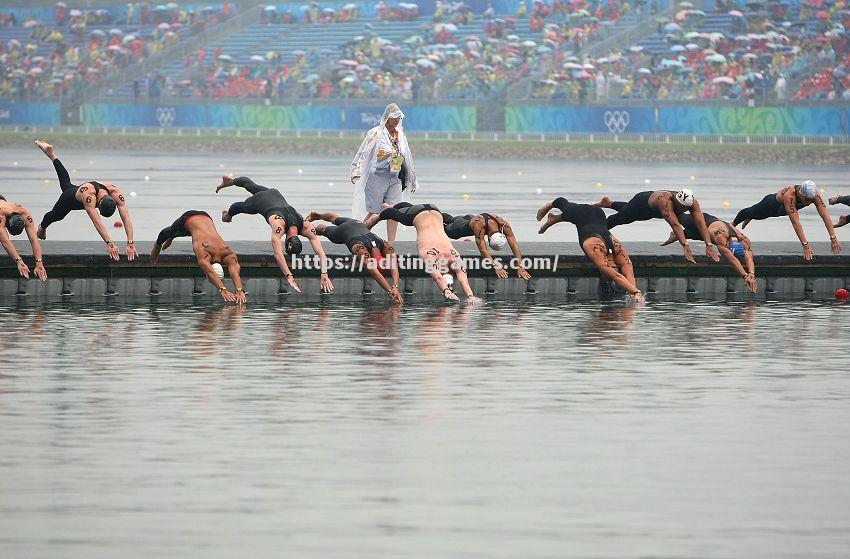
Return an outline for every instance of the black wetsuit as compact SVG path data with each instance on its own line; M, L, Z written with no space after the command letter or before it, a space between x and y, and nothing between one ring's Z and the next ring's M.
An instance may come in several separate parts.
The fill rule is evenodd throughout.
M588 204L581 204L569 202L563 196L553 200L553 207L561 211L561 221L571 222L576 226L579 238L579 244L583 248L583 244L588 238L595 237L602 240L610 252L614 252L614 243L607 223L605 214L602 208Z
M470 214L456 217L446 213L443 213L444 230L447 236L452 239L458 239L475 235L471 228L470 223L475 216Z
M384 241L378 236L373 233L360 221L352 218L344 217L339 217L334 220L334 225L325 228L323 235L335 244L345 244L352 253L354 253L354 247L359 244L363 245L367 250L378 249L383 253L384 249Z
M430 204L423 204L413 205L407 202L401 202L390 208L384 209L379 215L379 221L384 220L394 220L406 226L413 226L413 221L419 213L426 211L433 211L440 212L439 208Z
M267 221L272 214L284 218L286 230L293 226L297 228L297 234L300 234L304 224L303 217L291 206L287 202L281 193L276 189L258 185L246 177L239 177L233 180L234 184L245 189L253 195L243 202L237 202L231 205L228 212L231 217L240 214L260 214Z
M201 215L205 216L209 218L209 214L203 211L193 210L189 210L176 219L173 224L163 229L159 234L156 241L156 246L160 247L169 239L173 239L179 237L190 237L191 233L186 229L185 224L186 220L192 216Z
M765 196L761 201L754 205L739 211L732 223L736 226L747 220L762 220L774 217L786 216L787 214L784 204L777 201L777 193L773 193ZM795 191L795 203L798 210L803 208L806 204L797 200Z
M607 217L607 222L609 229L621 225L632 223L638 221L644 221L663 217L658 208L649 205L649 199L655 191L646 191L635 194L629 202L612 202L611 208L618 212Z
M77 189L80 187L71 183L69 174L57 157L53 162L57 175L62 193L52 209L46 213L41 223L41 227L46 230L52 223L62 220L73 210L84 210L84 205L76 197ZM98 182L94 181L86 181L94 186L95 190L95 195L101 190L109 191L105 186Z
M679 215L679 221L684 230L684 234L687 239L699 241L703 240L695 221L692 215L688 214ZM737 234L731 224L720 219L708 213L703 213L707 229L712 224L720 220L726 226L727 232L727 238L737 237Z

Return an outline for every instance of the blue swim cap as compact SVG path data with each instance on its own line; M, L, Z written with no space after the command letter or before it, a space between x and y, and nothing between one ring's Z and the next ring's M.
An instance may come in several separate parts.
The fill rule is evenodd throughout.
M737 241L729 242L728 248L731 250L735 257L739 259L743 258L745 252L745 248L743 244Z

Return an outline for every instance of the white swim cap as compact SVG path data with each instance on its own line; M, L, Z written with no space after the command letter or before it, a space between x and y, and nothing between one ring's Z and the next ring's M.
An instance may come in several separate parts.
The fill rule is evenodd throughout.
M686 207L691 207L695 199L694 194L691 190L686 188L683 188L676 193L675 198L680 204Z
M492 249L496 251L501 251L505 247L507 243L507 239L505 235L501 232L497 232L489 236L489 244Z
M443 274L443 278L446 283L449 288L453 285L454 281L452 274L448 273L450 274Z
M801 195L807 199L813 199L817 197L817 186L815 182L811 180L807 180L802 182L800 186Z
M216 274L220 279L224 279L224 270L221 264L219 263L213 263L212 266L213 269Z

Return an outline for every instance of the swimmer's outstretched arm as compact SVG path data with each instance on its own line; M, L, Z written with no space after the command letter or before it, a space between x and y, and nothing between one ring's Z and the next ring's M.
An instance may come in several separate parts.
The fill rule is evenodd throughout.
M668 223L683 249L684 256L686 260L692 263L696 263L686 238L682 227L676 215L673 207L672 196L668 196L661 201L660 208L662 216Z
M365 266L367 271L388 295L395 301L402 302L400 296L396 288L388 282L379 269L378 262L371 256L366 248L359 244L360 249L356 250L355 255L360 261L360 265Z
M455 271L455 276L457 280L460 284L468 302L473 303L480 301L474 294L469 284L467 275L465 270L463 266L459 266Z
M325 253L320 240L316 234L315 228L310 222L305 222L304 226L302 229L302 234L307 237L316 254L320 257L321 264L320 287L323 293L329 293L333 291L334 287L329 277L328 271L330 264Z
M702 238L706 245L706 255L714 261L719 262L719 257L715 251L713 242L709 232L702 212L698 201L694 200L689 212L693 217L698 230Z
M236 302L236 296L228 290L224 283L218 276L212 266L209 254L203 252L199 249L195 247L195 253L197 258L198 266L207 278L216 288L226 302Z
M285 257L281 240L279 236L273 233L271 239L274 255L279 267L281 270L288 283L297 293L302 293L296 282Z
M134 228L126 202L125 197L118 188L110 184L109 193L115 200L119 214L127 236L127 241L126 254L128 261L132 261L136 258L137 254L134 241Z
M837 255L840 254L840 244L837 238L832 222L825 205L819 195L815 199L814 204L824 223L830 237L832 253Z
M428 274L438 286L441 290L444 297L449 300L459 301L459 297L451 291L442 275L436 267L433 268Z
M386 248L386 252L388 253L390 261L390 266L392 281L394 286L398 289L399 283L399 265L397 255L394 250L393 246L388 244Z
M510 226L506 224L504 228L504 234L506 235L508 243L518 264L517 275L523 280L528 281L531 279L531 275L522 265L523 260L522 255L515 236Z
M735 270L738 275L745 280L748 288L753 292L755 292L755 287L754 276L751 282L751 275L746 271L744 267L738 259L725 243L722 245L718 243L718 249L720 253Z
M47 281L47 273L43 263L43 255L40 243L37 235L37 231L32 216L28 210L23 209L19 213L24 219L26 233L32 248L33 255L35 259L35 264L33 271L40 280Z
M247 297L244 291L243 283L241 279L241 268L238 262L237 256L234 253L229 256L225 257L223 261L233 282L236 289L235 300L236 304L245 304L247 301Z
M120 254L118 247L112 240L101 220L94 201L94 193L85 193L85 189L91 188L87 186L82 186L81 189L86 195L83 202L84 208L87 214L91 220L96 230L107 245L107 252L112 259L118 261Z
M607 247L600 239L598 243L594 243L589 251L586 250L586 254L591 261L599 270L602 276L624 289L630 296L637 296L640 292L636 285L631 282L617 269L616 264L608 262L607 253Z
M803 247L804 257L805 260L811 260L813 257L813 252L809 245L799 219L796 203L795 188L787 188L782 195L782 200L787 214L794 230Z

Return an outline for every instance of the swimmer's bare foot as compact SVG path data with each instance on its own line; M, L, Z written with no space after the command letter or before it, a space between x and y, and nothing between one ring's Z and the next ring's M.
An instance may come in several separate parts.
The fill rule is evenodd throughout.
M34 142L41 151L52 160L56 159L54 147L46 142L42 140L36 140Z
M536 216L536 220L538 221L542 220L545 215L553 208L552 202L548 202L548 203L540 207L537 211Z
M833 225L835 228L842 227L846 225L850 219L847 215L843 215L839 217L837 222Z
M383 203L381 206L381 208L382 210L391 208L395 207L392 205L387 203Z
M46 240L46 231L42 225L39 225L38 229L37 230L37 237L42 240Z
M673 243L677 241L677 238L674 232L671 231L671 232L667 240L660 245L661 246L666 246Z
M228 223L232 221L232 215L231 217L228 211L229 210L223 210L222 213L222 221Z
M834 205L838 203L838 199L841 197L838 195L836 195L831 197L827 200L830 205Z
M592 204L592 205L605 208L611 208L612 202L612 200L607 196L603 196L601 200Z
M230 174L226 174L222 176L221 182L216 189L216 193L225 188L234 184L235 175L231 173Z
M321 219L321 214L320 214L315 210L311 210L311 211L307 216L304 221L310 222Z
M751 220L750 219L746 219L741 225L741 229L742 229L746 228L748 224L749 224Z
M546 221L539 229L538 233L543 234L548 228L557 223L561 221L561 214L549 213L547 217Z

